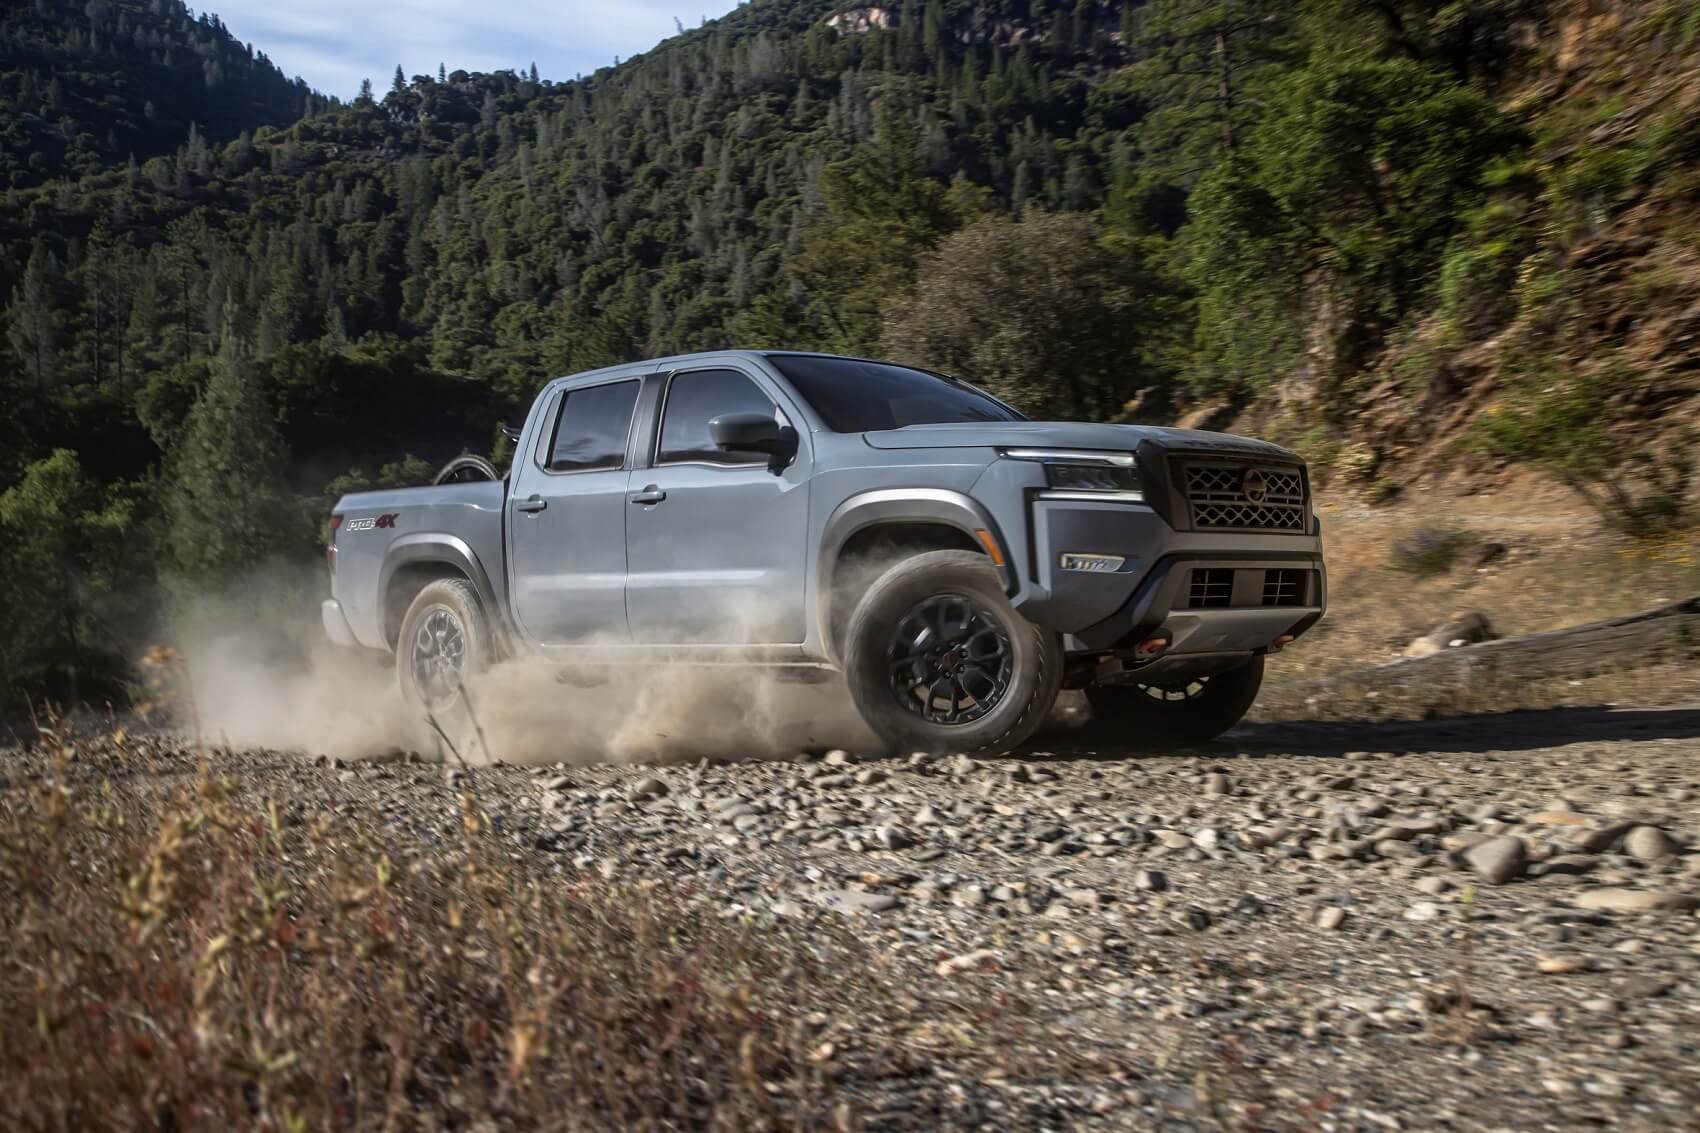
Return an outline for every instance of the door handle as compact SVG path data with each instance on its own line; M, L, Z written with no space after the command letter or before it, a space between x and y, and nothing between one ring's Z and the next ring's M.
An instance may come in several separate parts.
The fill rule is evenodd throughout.
M656 504L665 500L667 493L656 485L648 485L643 490L633 493L629 498L631 503L637 504L650 505Z
M545 510L547 506L547 501L539 495L533 495L528 498L518 501L514 504L516 512L535 513Z

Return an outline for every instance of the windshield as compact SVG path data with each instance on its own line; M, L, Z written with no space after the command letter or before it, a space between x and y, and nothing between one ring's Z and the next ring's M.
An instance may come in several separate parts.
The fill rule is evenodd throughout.
M802 355L768 355L769 360L786 377L832 432L849 433L891 429L908 425L965 422L1003 422L1024 420L1019 413L966 383L923 371L892 364L837 357Z

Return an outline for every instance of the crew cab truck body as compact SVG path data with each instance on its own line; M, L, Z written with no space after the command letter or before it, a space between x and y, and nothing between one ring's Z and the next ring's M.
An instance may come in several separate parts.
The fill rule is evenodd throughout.
M1020 742L1044 716L1060 687L1086 688L1102 737L1204 739L1236 723L1256 695L1265 656L1305 632L1324 612L1326 580L1305 465L1281 447L1223 434L1141 426L1031 421L970 385L917 369L821 354L730 351L627 364L555 380L543 388L518 436L506 478L347 495L335 507L324 629L336 643L394 652L403 692L426 709L455 699L462 679L497 655L523 653L561 663L727 662L842 670L862 717L891 745L953 751L1001 750Z

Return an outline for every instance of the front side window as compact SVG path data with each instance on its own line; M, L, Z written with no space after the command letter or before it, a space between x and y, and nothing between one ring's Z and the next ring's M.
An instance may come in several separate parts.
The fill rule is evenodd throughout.
M621 468L624 463L631 423L640 383L636 379L570 390L563 395L551 446L548 466L551 471L578 471Z
M725 414L752 413L774 416L778 413L773 402L751 378L739 371L728 369L708 369L677 374L670 381L663 410L656 460L658 464L702 461L725 464L763 463L770 458L758 453L729 453L716 447L708 425L714 418Z
M967 383L925 371L887 363L828 356L770 354L768 358L819 415L828 429L841 434L900 428L908 425L965 422L999 422L1024 420L1019 413Z

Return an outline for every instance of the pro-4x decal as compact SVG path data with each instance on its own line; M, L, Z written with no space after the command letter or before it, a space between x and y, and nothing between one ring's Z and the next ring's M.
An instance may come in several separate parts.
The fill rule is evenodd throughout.
M351 533L386 528L393 528L400 513L387 513L374 517L357 518L346 523L346 530Z

